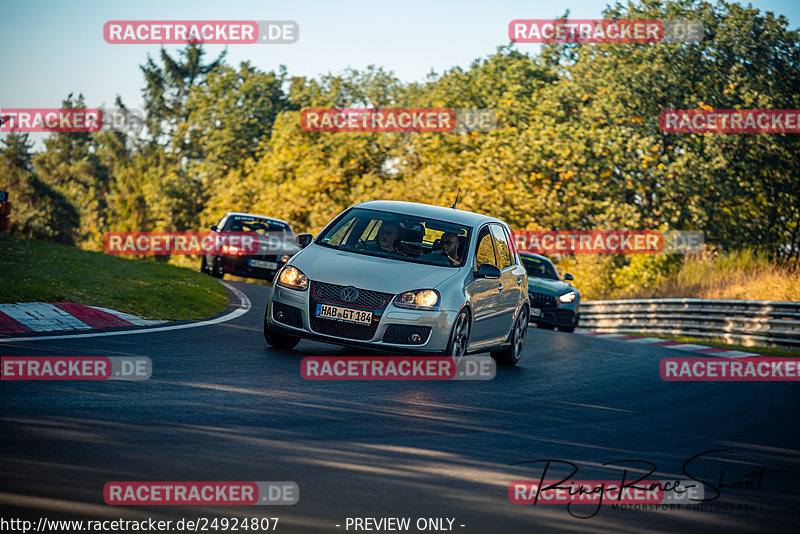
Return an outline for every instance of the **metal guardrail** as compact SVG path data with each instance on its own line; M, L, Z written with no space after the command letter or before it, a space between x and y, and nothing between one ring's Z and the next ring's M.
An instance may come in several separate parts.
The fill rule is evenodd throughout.
M749 346L753 345L800 348L800 302L699 299L690 298L680 299L671 298L667 299L637 299L582 302L580 306L580 328L606 333L635 332L684 336L702 338L720 338L728 342Z

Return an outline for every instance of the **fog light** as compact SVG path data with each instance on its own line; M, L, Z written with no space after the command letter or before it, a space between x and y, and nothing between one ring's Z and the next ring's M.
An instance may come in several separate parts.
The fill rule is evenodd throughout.
M275 316L278 320L282 320L284 317L284 312L279 310L280 311L275 312Z
M420 334L416 333L410 335L410 340L411 342L416 344L421 342L422 341L422 337Z

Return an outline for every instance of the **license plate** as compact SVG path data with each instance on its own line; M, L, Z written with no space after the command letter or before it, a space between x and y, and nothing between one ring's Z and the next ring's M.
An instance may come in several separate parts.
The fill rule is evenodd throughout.
M531 316L534 317L538 317L542 316L542 312L541 309L537 308L531 308Z
M250 259L248 263L251 267L256 267L260 268L276 270L277 268L277 263L275 262L264 261L260 260Z
M322 304L317 304L316 313L317 317L364 325L370 325L372 321L373 316L372 312Z

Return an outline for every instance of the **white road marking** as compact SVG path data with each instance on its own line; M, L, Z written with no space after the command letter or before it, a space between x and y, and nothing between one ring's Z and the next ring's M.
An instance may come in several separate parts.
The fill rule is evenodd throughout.
M81 334L5 338L0 338L0 343L19 342L39 340L78 339L81 338L102 337L126 335L139 334L145 334L184 329L206 326L223 323L239 317L247 313L252 307L250 299L242 292L226 282L222 281L222 283L239 297L240 301L239 308L225 315L214 319L196 322L187 324L131 330Z

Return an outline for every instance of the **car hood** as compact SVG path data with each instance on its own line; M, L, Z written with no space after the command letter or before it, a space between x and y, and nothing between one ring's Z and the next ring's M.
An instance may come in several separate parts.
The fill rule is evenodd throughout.
M555 280L530 276L528 278L528 288L529 292L536 292L550 294L554 296L559 296L571 290L577 290L567 282L560 280Z
M283 254L294 255L301 249L292 241L285 237L273 235L258 235L258 242L259 246L258 253L266 255L285 255Z
M414 289L435 288L459 272L460 268L418 264L402 261L331 249L323 246L312 244L290 260L289 264L298 268L311 280L347 286L351 285L359 288L395 294Z

